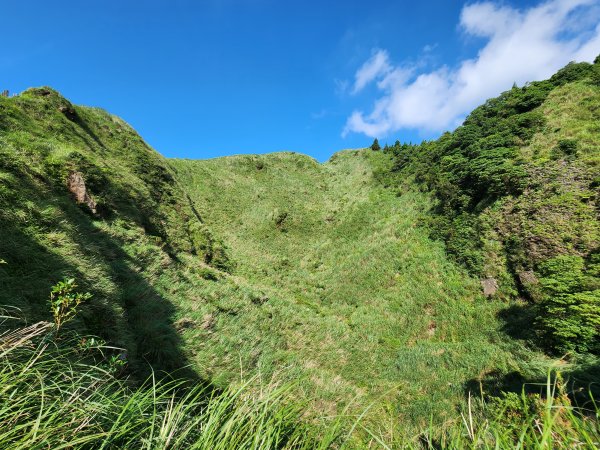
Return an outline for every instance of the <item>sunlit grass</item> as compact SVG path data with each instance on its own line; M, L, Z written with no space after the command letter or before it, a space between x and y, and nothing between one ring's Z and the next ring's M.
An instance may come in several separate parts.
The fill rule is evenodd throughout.
M493 300L483 300L478 283L446 258L443 246L430 240L425 230L417 225L428 204L428 196L414 191L398 194L379 185L373 171L389 169L390 159L386 155L368 150L342 152L324 166L303 155L287 154L230 157L204 161L171 161L205 222L228 246L235 267L233 274L214 284L186 276L185 283L170 285L181 297L197 296L198 301L179 301L180 314L200 324L206 316L214 318L209 329L198 326L188 328L183 335L200 371L224 384L237 378L240 368L246 373L279 373L282 377L300 380L301 389L317 400L308 408L314 412L335 414L348 405L357 415L375 400L364 421L376 423L396 417L389 435L426 426L432 417L437 424L456 420L456 409L465 399L465 383L493 372L514 370L536 356L517 341L509 342L496 315L508 304ZM286 213L282 225L275 219Z
M117 448L180 449L309 449L328 448L332 442L340 439L341 431L337 422L329 421L328 429L318 436L301 419L303 403L289 401L289 385L266 384L258 393L246 387L252 380L218 391L206 385L191 385L185 381L156 380L153 376L143 385L134 385L115 377L115 368L101 353L112 351L108 348L84 346L81 338L75 336L56 338L51 323L38 323L28 327L7 331L0 338L0 449Z
M12 449L111 448L184 449L265 449L444 448L501 449L596 448L600 443L599 410L593 402L582 408L573 406L564 391L561 382L549 376L546 385L539 385L544 396L515 395L500 403L470 395L455 424L425 427L413 435L390 432L386 423L370 424L364 422L370 408L365 408L361 413L322 417L320 426L304 415L308 402L291 396L294 386L290 384L265 383L257 392L255 377L219 391L205 384L195 385L187 381L151 378L140 386L116 377L119 368L109 356L115 349L97 344L91 339L71 334L58 338L52 324L41 322L26 327L6 329L0 337L0 448Z

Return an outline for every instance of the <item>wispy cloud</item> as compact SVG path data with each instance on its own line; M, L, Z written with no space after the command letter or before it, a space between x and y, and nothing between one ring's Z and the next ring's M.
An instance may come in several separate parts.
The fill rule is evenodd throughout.
M487 39L475 58L463 61L454 68L443 66L428 72L419 72L417 67L410 69L392 64L386 50L375 50L373 54L356 73L353 92L358 92L374 81L382 94L375 102L371 112L354 111L347 121L343 135L354 132L376 137L405 128L415 128L424 131L440 131L457 126L470 110L485 100L509 88L515 82L519 84L548 77L570 61L592 61L600 52L599 0L552 0L525 10L520 10L492 2L473 3L464 7L461 14L459 27L465 34Z
M386 50L374 50L372 55L358 70L355 75L355 81L353 87L353 93L357 93L361 90L368 84L377 78L387 74L393 69L389 62L389 56Z

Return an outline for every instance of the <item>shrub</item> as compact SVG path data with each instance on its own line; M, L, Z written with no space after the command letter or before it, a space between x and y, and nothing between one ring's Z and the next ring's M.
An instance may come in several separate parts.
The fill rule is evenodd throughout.
M570 139L563 139L558 142L557 146L553 149L552 156L557 159L564 156L568 156L567 157L576 155L578 148L578 144L576 140Z
M600 290L595 290L555 296L550 298L543 304L544 309L539 321L546 335L551 339L550 343L560 352L569 352L573 351L586 352L598 350L598 338L600 334Z
M75 292L76 286L75 279L71 278L72 279L65 279L54 286L52 288L50 296L50 304L54 319L55 326L57 331L67 322L72 319L77 312L77 307L83 302L91 298L91 294Z
M577 291L583 279L584 262L583 258L576 256L561 255L546 261L540 265L539 270L541 276L540 283L545 293L550 296L568 294Z
M540 280L544 296L540 306L537 322L538 330L551 350L562 352L593 352L599 350L600 326L600 289L587 290L593 285L594 276L587 273L595 268L594 263L585 268L583 257L575 256L561 256L550 259L540 266L540 271L543 276Z
M547 97L552 88L551 84L545 81L532 83L524 87L520 90L515 90L514 99L514 107L517 113L525 113L541 105Z
M593 66L586 62L579 63L571 62L568 64L551 77L550 80L553 84L558 86L563 85L567 83L579 80L587 77L591 74L593 70Z

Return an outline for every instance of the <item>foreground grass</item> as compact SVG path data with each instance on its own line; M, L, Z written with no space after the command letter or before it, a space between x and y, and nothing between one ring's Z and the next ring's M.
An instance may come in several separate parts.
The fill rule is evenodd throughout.
M460 416L458 424L442 429L431 427L413 436L382 436L362 423L363 415L330 417L321 424L307 423L303 414L307 404L290 398L290 386L266 385L258 394L243 384L220 391L180 381L151 379L141 386L132 385L116 376L120 366L109 354L115 349L98 346L90 338L82 339L74 335L58 337L51 324L41 322L27 327L6 331L0 338L0 448L23 449L62 448L230 449L455 448L489 449L494 448L597 448L600 443L599 411L593 402L588 409L574 407L557 383L548 378L544 397L527 395L507 397L501 402L469 399L468 407Z
M301 420L302 404L286 402L289 387L270 385L259 394L252 393L243 385L226 389L218 392L206 386L188 386L185 382L151 379L142 386L132 386L114 376L118 366L101 354L112 349L82 344L87 340L65 337L57 338L50 324L43 322L5 333L0 340L0 448L11 449L64 448L232 449L309 448L326 448L337 436L335 425L330 428L330 434L321 435L317 441L315 434Z

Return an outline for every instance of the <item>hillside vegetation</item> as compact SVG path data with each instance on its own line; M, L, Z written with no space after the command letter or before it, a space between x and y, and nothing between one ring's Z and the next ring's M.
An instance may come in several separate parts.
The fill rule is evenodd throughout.
M507 305L497 301L483 301L477 282L447 260L442 246L428 239L426 231L416 225L428 201L426 196L415 191L399 197L380 186L373 176L373 170L390 170L388 156L368 151L345 151L337 154L324 166L305 156L293 154L230 157L206 161L172 161L178 175L204 221L227 246L238 283L260 289L260 296L251 308L237 302L231 295L182 307L192 320L200 321L207 313L216 318L210 332L192 327L185 334L199 367L237 376L236 370L286 371L285 378L300 377L303 387L319 399L316 408L329 414L337 413L350 399L360 410L375 401L372 410L392 411L406 424L426 425L432 414L441 421L453 415L453 408L465 395L464 383L494 370L517 371L525 355L532 357L520 344L505 339L497 313Z
M51 88L36 88L0 101L0 304L6 310L0 340L0 446L15 448L79 447L216 448L310 448L432 446L514 447L520 440L526 447L596 447L599 443L597 412L592 402L600 348L599 174L600 136L600 64L571 64L549 80L510 90L475 110L458 129L434 142L338 152L325 165L296 153L236 156L198 161L165 159L150 148L128 124L100 109L74 106ZM53 303L82 301L76 309L51 310L50 293ZM484 297L481 280L495 292Z
M389 149L395 160L394 170L386 175L388 183L395 184L394 179L410 177L435 195L436 202L428 221L433 236L444 240L450 255L476 276L496 279L499 289L498 296L506 298L521 296L531 302L520 313L524 323L533 321L537 340L546 349L554 353L600 351L600 225L598 219L600 206L600 60L593 64L569 64L548 80L513 89L475 109L455 132L443 135L439 140L412 147L397 145Z
M184 359L179 338L173 327L174 306L158 289L158 279L176 276L179 258L189 255L200 262L223 266L226 262L222 249L195 214L164 158L148 147L135 131L120 119L99 109L74 106L50 88L29 89L17 97L0 99L0 252L3 263L0 267L0 304L20 309L23 318L30 322L49 318L47 299L51 286L64 277L75 277L83 290L92 292L93 298L77 318L80 328L101 336L128 350L134 362L145 359L160 367L171 370L181 366ZM78 204L66 187L73 173L81 173L95 205Z

